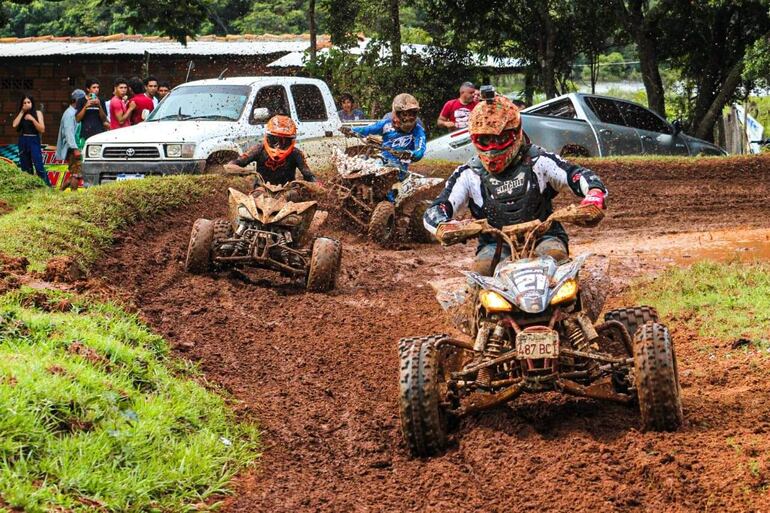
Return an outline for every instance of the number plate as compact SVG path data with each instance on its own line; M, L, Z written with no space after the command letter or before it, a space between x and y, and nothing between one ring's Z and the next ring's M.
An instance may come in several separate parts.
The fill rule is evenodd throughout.
M550 330L546 331L524 331L518 334L516 340L517 354L517 358L522 359L530 359L557 358L559 353L559 337L557 332Z
M117 181L131 180L136 179L142 179L146 176L143 174L118 174L116 178Z

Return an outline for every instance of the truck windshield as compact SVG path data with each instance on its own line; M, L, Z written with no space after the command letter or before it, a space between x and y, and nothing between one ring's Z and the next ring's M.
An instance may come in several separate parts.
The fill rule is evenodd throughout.
M146 121L189 120L238 121L251 91L251 87L240 85L222 85L182 86L172 91Z

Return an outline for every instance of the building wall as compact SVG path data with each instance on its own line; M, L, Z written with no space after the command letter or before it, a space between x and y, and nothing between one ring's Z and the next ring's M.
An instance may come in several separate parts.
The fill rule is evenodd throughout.
M144 58L137 56L85 56L81 57L60 57L0 59L0 145L16 144L18 137L12 126L13 119L17 115L21 94L31 93L44 115L46 131L43 137L43 143L55 146L59 127L59 120L69 104L69 96L72 90L84 87L85 78L94 77L100 81L102 99L109 100L112 95L112 84L115 77L144 76ZM194 68L190 75L190 81L216 77L227 67L226 76L255 76L277 74L265 65L280 57L281 53L257 56L233 56L200 57L149 56L149 73L162 81L167 80L174 86L184 82L190 60L194 60Z

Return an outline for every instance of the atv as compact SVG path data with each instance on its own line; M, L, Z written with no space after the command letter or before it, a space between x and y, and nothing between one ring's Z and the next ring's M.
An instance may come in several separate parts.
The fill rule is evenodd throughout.
M397 238L408 239L418 242L431 242L430 234L424 229L422 218L431 201L437 194L443 179L426 177L406 170L409 153L386 149L390 153L404 160L401 168L381 158L383 148L377 137L365 137L361 145L350 147L346 151L336 148L332 160L337 174L328 184L333 196L334 207L372 240L381 244L388 244Z
M194 274L240 268L248 266L275 270L285 276L303 280L307 289L313 291L328 291L335 287L341 263L341 244L336 239L312 236L323 221L326 213L317 210L317 202L307 200L323 191L312 182L294 181L284 185L271 185L258 178L258 185L251 194L245 194L233 188L229 189L228 218L196 220L192 228L184 270Z
M498 247L491 277L468 271L466 292L439 296L442 306L453 314L464 336L435 335L401 339L399 343L400 369L400 412L402 433L412 455L418 457L439 454L447 444L448 426L463 416L508 403L525 393L556 392L626 404L638 402L643 430L674 431L682 424L683 416L674 346L667 328L660 322L654 309L645 306L608 311L601 324L589 317L584 283L579 278L581 269L590 255L584 254L560 264L549 256L535 256L534 249L538 237L557 221L589 226L599 222L604 214L595 206L569 206L556 211L544 222L538 220L496 229L483 220L440 224L436 236L442 244L449 245L487 234L497 239ZM502 244L511 248L511 258L500 259Z

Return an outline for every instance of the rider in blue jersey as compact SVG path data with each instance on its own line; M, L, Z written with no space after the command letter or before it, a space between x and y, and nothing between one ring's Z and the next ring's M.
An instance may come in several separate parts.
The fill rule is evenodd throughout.
M360 136L379 135L383 138L382 147L409 153L409 158L398 158L385 149L382 153L382 157L387 161L399 167L401 171L398 178L403 181L407 176L408 163L418 161L423 157L426 147L426 137L423 127L416 122L420 107L418 102L413 96L403 92L395 97L392 104L392 116L365 127L359 127L351 129L345 126L340 130L347 135L353 131Z

